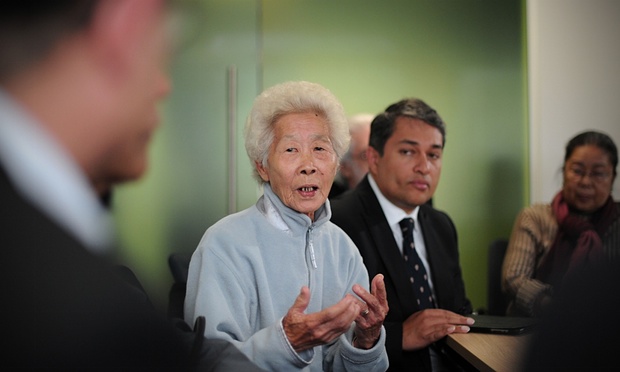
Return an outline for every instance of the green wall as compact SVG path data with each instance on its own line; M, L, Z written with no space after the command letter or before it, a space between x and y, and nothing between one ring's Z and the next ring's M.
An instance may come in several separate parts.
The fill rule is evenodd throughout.
M192 253L206 228L229 213L229 170L237 175L236 209L245 209L257 200L258 189L251 177L251 169L243 144L242 134L245 117L259 89L257 34L259 18L255 2L246 0L183 0L182 23L175 57L171 63L172 91L162 108L163 123L154 141L151 153L152 165L146 177L138 182L120 187L114 201L121 242L125 248L122 254L137 272L156 303L161 307L165 307L172 278L167 265L167 258L170 252ZM236 151L237 165L229 163L229 72L232 67L236 70Z
M286 80L308 80L324 84L340 98L349 114L360 112L377 113L391 103L409 95L422 98L437 110L447 123L447 140L441 181L434 199L435 206L451 215L458 230L462 264L468 294L476 308L486 306L486 257L488 244L495 238L508 236L515 216L526 200L527 151L526 80L523 10L520 0L495 1L491 0L393 0L381 2L366 0L263 0L221 0L196 2L189 13L192 27L185 31L185 41L172 67L174 90L164 108L164 125L153 147L153 166L147 177L139 183L121 187L115 199L122 242L128 247L123 253L135 265L150 291L163 302L171 279L165 261L170 251L192 252L207 227L228 213L227 192L228 154L227 71L233 65L237 72L237 165L233 171L238 177L237 209L243 209L255 201L258 191L250 176L250 169L241 136L243 123L255 96L264 88Z
M515 216L525 199L526 155L526 121L525 76L521 1L499 1L492 0L410 1L308 0L304 1L270 0L263 2L263 81L265 87L287 80L307 80L320 83L331 89L342 101L348 114L363 112L377 113L389 104L408 96L420 97L435 108L447 123L447 139L441 180L434 201L436 207L445 211L452 217L458 230L462 263L467 292L475 308L486 306L486 257L488 244L495 238L508 236Z

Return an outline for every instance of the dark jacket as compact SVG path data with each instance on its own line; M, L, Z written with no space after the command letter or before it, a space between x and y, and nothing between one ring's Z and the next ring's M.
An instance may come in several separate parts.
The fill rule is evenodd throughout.
M114 264L90 252L70 234L50 219L19 194L0 165L0 291L2 298L0 314L3 343L0 354L0 365L17 369L131 371L238 370L259 370L230 343L219 340L205 340L201 332L194 332L188 324L170 321L153 307L137 279L129 269Z
M360 251L371 278L380 273L384 274L389 308L389 312L384 323L387 334L386 346L390 363L390 370L432 371L428 348L412 352L402 352L402 323L412 314L419 310L408 276L404 262L380 205L366 176L357 187L330 201L332 209L332 222L341 227L352 239ZM438 307L462 314L468 314L472 312L471 304L466 295L460 265L456 229L447 214L436 210L428 205L421 205L418 218L424 237Z

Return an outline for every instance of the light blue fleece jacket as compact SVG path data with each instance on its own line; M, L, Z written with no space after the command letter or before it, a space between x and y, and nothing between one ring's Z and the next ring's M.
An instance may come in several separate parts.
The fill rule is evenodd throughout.
M185 305L185 319L191 324L202 314L206 319L205 337L222 339L232 342L261 368L274 371L302 370L307 371L385 371L389 365L385 345L385 331L382 327L380 339L371 350L354 349L351 342L355 325L329 345L320 346L298 353L292 348L285 335L281 322L305 284L310 288L311 296L306 314L317 312L335 304L351 291L355 282L368 289L369 279L360 254L349 237L338 227L329 221L331 214L328 200L316 213L314 223L305 215L286 207L273 192L268 184L264 184L264 193L254 206L222 219L207 230L192 257L190 264Z

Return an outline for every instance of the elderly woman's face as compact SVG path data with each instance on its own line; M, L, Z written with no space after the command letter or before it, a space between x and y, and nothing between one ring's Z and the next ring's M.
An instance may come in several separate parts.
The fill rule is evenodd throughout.
M263 167L261 163L256 163L257 170L264 181L268 181L272 189L285 205L299 212L307 215L314 221L314 212L324 203L327 198L335 176L337 167L337 158L329 137L329 125L323 117L314 113L295 113L282 116L274 124L274 140L269 150L267 166Z
M578 210L586 213L590 213L594 212L604 205L608 198L611 192L613 181L613 168L609 156L605 151L598 147L593 145L586 145L575 148L573 152L566 162L564 168L564 175L563 196L568 205Z

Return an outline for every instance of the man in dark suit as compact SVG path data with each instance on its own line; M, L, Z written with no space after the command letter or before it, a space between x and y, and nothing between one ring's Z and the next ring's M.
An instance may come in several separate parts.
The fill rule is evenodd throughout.
M169 85L164 70L166 58L165 30L166 0L61 0L51 1L25 0L5 0L0 3L0 221L0 275L2 347L0 365L17 369L82 370L256 370L233 345L206 340L185 323L176 327L154 309L132 272L109 259L112 245L110 215L98 198L114 183L140 177L145 170L149 139L157 126L156 103L168 93Z
M339 226L352 238L362 255L370 276L382 273L385 277L389 308L385 323L387 335L386 346L390 362L390 370L435 371L454 368L449 358L444 354L440 340L448 334L468 332L473 319L462 316L472 312L471 304L466 295L460 268L456 229L448 215L434 209L427 203L433 195L439 180L445 136L445 124L435 111L420 99L404 99L390 106L372 121L368 153L369 173L356 188L331 201L332 221ZM411 222L413 228L407 227L404 234L400 224L403 219ZM402 247L405 240L408 247Z

